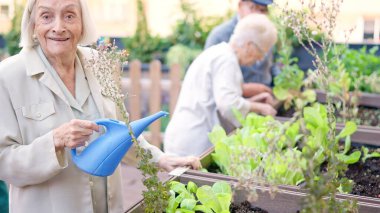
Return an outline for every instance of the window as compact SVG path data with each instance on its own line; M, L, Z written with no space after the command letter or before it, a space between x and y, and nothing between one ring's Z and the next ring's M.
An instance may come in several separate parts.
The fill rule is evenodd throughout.
M380 18L374 18L372 19L365 19L364 21L363 40L364 42L368 42L373 43L371 42L379 43L380 41Z
M0 18L9 18L9 5L0 5Z

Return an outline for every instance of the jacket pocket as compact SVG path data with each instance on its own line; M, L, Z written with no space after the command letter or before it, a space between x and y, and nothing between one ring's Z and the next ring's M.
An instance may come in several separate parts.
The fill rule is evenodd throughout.
M35 120L39 121L43 120L51 115L55 113L55 110L53 102L44 102L46 103L42 103L26 106L22 107L22 113L24 117Z

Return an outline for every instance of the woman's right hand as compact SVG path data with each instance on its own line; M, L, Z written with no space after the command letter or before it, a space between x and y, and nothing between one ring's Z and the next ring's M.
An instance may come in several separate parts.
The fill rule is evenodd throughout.
M266 116L267 115L274 116L278 113L277 112L270 104L257 102L252 102L251 105L251 109L250 111L261 114L262 115Z
M62 150L66 147L70 148L70 149L85 145L86 141L88 141L90 137L93 133L93 131L99 132L99 126L93 122L85 120L74 119L69 122L63 124L57 128L53 130L54 145L55 145L57 151Z

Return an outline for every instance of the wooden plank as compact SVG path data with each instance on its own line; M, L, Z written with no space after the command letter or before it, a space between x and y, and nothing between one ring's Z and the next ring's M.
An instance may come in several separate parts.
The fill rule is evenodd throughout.
M161 78L161 65L160 61L156 60L150 63L150 67L149 74L151 82L150 94L149 101L150 110L150 114L153 114L159 111L161 111ZM160 131L161 123L160 119L158 119L150 125L150 131L152 135L150 142L151 144L161 148L161 143L162 141L160 135Z
M173 115L175 107L177 102L181 87L181 75L180 66L177 64L176 64L171 67L171 68L169 76L171 84L170 86L169 97L169 109L170 115Z
M130 75L131 85L129 89L129 91L127 95L127 101L129 106L130 120L132 121L137 120L141 118L141 95L142 97L141 88L141 62L137 60L135 60L130 63Z

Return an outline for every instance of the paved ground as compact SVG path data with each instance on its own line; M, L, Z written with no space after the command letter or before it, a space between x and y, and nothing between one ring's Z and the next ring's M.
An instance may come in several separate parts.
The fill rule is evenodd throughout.
M139 170L134 167L125 165L126 164L122 164L123 186L125 200L124 198L124 206L128 207L127 208L127 209L131 209L132 208L142 200L142 192L144 188L143 184L142 183L143 176L141 174ZM167 180L171 177L166 173L160 173L159 176L161 180Z

